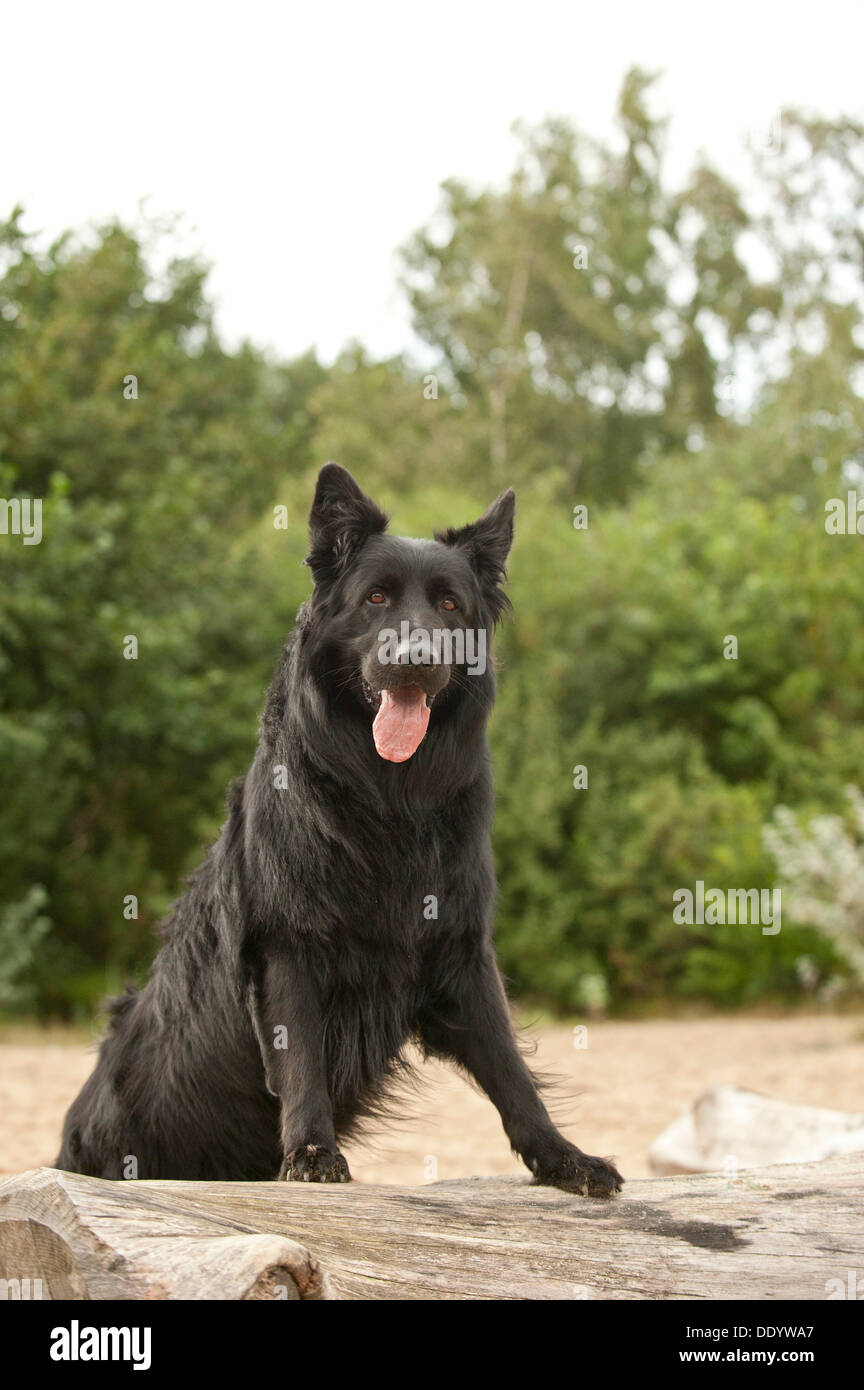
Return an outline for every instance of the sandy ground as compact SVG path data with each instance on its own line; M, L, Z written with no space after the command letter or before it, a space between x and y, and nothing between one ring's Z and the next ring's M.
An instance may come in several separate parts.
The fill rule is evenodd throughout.
M864 1113L864 1016L813 1016L782 1019L714 1018L695 1021L606 1022L589 1025L586 1048L575 1048L572 1028L561 1024L534 1031L539 1045L535 1065L560 1073L571 1099L562 1105L558 1118L564 1132L589 1153L615 1156L626 1177L648 1176L647 1147L681 1108L709 1085L730 1081L786 1101ZM494 1107L447 1067L423 1064L420 1093L405 1097L403 1121L368 1144L345 1147L355 1180L418 1185L430 1180L525 1171L511 1155ZM40 1042L30 1038L0 1043L0 1174L51 1163L56 1156L63 1114L93 1065L93 1043L55 1039Z

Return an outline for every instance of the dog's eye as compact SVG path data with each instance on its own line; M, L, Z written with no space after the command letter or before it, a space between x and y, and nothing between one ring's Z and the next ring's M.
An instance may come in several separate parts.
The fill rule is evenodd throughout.
M456 599L451 595L447 595L442 601L441 607L446 611L455 611L458 606Z
M385 602L385 594L379 589L373 589L368 596L368 602L379 605Z

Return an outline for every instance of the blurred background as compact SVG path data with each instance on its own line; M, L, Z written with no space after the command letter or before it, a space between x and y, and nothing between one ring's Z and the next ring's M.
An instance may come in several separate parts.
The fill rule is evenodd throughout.
M86 35L56 9L46 56L28 61L36 19L16 21L22 62L3 98L18 135L0 178L0 496L43 498L41 544L0 534L0 1011L19 1112L11 1168L47 1158L32 1136L58 1118L92 1061L79 1044L98 1030L101 996L147 973L158 921L222 823L226 783L250 762L264 690L308 583L305 524L315 472L327 458L343 462L407 535L473 519L505 485L518 491L510 590L516 612L499 634L500 693L491 733L496 778L499 958L525 1017L542 1023L550 1052L617 1099L600 1124L606 1147L639 1162L647 1136L675 1113L675 1065L682 1104L707 1077L761 1084L790 1099L864 1109L860 1062L864 961L864 569L860 536L826 530L826 503L864 493L864 139L841 7L827 6L820 36L754 16L747 47L728 7L717 42L675 27L675 5L593 30L565 5L542 3L517 20L485 6L408 17L386 4L327 26L252 4L227 28L193 5L176 22L159 4L145 21L92 6ZM726 888L782 888L783 926L675 924L672 894L699 881ZM631 1134L624 1115L643 1062L664 1094ZM579 1056L571 1028L589 1021L604 1046Z

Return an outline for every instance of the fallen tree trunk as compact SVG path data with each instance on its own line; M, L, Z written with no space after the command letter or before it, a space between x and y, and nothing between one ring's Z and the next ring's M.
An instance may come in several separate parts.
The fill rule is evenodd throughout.
M110 1182L43 1168L0 1181L0 1279L41 1281L41 1297L60 1299L351 1299L355 1300L684 1299L822 1299L847 1296L848 1271L864 1270L864 1179L860 1154L808 1164L779 1165L728 1179L718 1174L628 1182L620 1199L606 1203L531 1185L527 1178L474 1178L411 1188L350 1184ZM7 1284L7 1296L35 1296L30 1286Z

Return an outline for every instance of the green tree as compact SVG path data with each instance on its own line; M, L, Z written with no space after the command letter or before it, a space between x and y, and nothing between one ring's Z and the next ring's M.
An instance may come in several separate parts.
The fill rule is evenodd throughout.
M249 564L251 527L274 496L287 466L299 477L309 465L309 423L304 404L324 374L311 357L285 367L271 365L247 345L229 354L217 339L204 289L205 267L175 259L158 279L150 273L138 237L118 225L106 226L90 244L63 238L44 252L23 232L20 210L2 230L5 267L0 290L0 493L43 499L43 542L29 547L11 535L0 542L0 750L6 793L0 805L0 893L6 902L26 901L33 884L44 886L55 930L39 950L43 1004L65 1008L92 997L103 981L96 963L109 961L116 971L140 965L152 948L152 929L222 800L226 780L240 769L254 742L254 710L303 586L300 572L272 593ZM141 905L138 920L123 917L124 898L134 893ZM130 635L138 640L138 660L124 659Z

